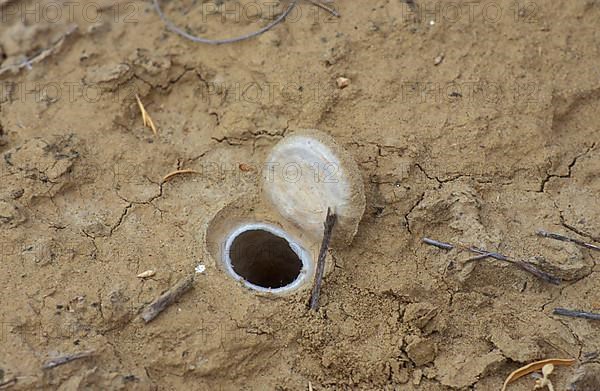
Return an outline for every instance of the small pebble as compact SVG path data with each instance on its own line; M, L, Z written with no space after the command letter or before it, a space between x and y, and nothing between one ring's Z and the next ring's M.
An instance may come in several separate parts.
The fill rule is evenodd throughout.
M157 273L153 270L147 270L137 275L138 278L148 278L153 276Z
M443 62L444 58L444 54L443 53L435 57L434 61L434 65L436 66L441 64Z
M200 264L195 267L195 272L198 273L202 273L206 270L206 266L202 264Z
M343 89L349 86L350 84L350 79L344 77L340 77L338 78L337 78L336 82L339 89Z

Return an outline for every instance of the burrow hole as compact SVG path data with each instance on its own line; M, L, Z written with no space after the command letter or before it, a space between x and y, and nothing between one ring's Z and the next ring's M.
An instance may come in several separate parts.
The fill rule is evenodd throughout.
M303 264L298 255L292 248L287 240L272 233L264 230L248 230L239 234L232 242L229 255L234 272L247 281L259 287L275 289L287 286L297 279L301 272Z

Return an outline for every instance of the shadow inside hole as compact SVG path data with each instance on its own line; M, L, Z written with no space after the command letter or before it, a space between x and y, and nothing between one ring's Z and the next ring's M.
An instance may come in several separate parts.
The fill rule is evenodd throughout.
M232 267L235 272L247 281L260 287L276 289L286 286L295 281L301 272L303 265L301 259L292 249L288 241L270 232L262 230L249 230L241 233L234 239L231 245L229 255Z

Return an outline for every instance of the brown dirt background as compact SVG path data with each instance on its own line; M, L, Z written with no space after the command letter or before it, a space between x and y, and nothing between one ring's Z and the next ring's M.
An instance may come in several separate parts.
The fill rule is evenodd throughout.
M600 323L552 316L554 306L600 310L598 255L574 245L538 238L534 230L541 228L600 242L600 120L600 3L594 0L560 1L484 1L470 14L469 2L415 2L430 12L420 14L399 0L336 2L342 17L336 20L308 3L300 3L301 15L254 40L218 47L194 44L166 31L149 2L103 1L92 3L104 10L100 20L83 16L83 2L75 5L73 18L33 20L4 12L0 33L2 70L49 47L73 23L79 27L58 49L29 69L3 72L0 112L0 384L9 389L307 390L309 380L316 390L498 390L508 373L531 360L555 357L583 359L600 348ZM221 207L254 187L258 174L238 170L239 163L258 165L278 140L293 128L317 128L333 136L357 159L367 191L367 210L352 246L331 253L336 265L325 281L320 312L306 311L306 291L284 298L259 297L235 284L204 255L204 228ZM489 261L466 265L467 253L443 251L420 244L423 236L481 246L533 261L565 279L561 287L550 286L513 267ZM246 18L203 21L196 2L165 2L166 11L180 24L212 37L248 32L263 24ZM191 291L147 327L134 320L138 310L201 263L208 266ZM95 348L96 356L44 371L41 363L56 355ZM160 130L157 138L143 126L133 94L138 93ZM181 177L160 186L162 176L178 167L202 170L202 175ZM552 378L558 390L565 390L574 368L558 368ZM520 380L510 390L531 390L533 379ZM335 81L340 76L351 78L351 86L338 90ZM148 268L158 273L144 282L135 276ZM32 7L49 1L16 3Z

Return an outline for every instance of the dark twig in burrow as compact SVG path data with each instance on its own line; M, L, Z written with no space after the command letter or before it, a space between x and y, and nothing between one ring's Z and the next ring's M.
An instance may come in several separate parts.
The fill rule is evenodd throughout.
M328 208L326 218L324 224L324 230L323 239L320 250L315 274L315 278L311 294L310 303L310 309L317 311L320 292L325 266L325 261L334 226L337 220L337 215L331 212L331 208Z
M455 248L460 248L480 255L468 259L467 262L479 260L487 258L491 258L513 264L525 271L551 284L558 285L561 283L561 279L551 275L539 269L531 263L512 259L506 256L496 252L491 252L475 247L469 246L455 245L448 243L442 242L427 238L423 238L424 243L446 250L451 250Z
M91 350L87 351L84 351L71 354L67 354L50 360L45 362L42 367L44 369L49 369L71 362L80 359L89 357L95 354L95 350Z
M540 236L566 242L570 242L584 247L590 249L597 250L595 251L600 251L600 246L585 242L581 240L574 238L569 237L559 234L555 233L551 233L543 230L539 230L535 232Z
M194 275L189 275L179 281L172 287L146 307L140 317L147 323L151 321L170 305L186 292L193 287L194 279Z
M600 320L600 314L583 311L575 310L571 310L563 308L555 308L552 314L558 315L585 319L592 320Z

